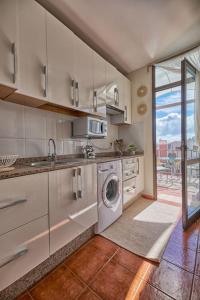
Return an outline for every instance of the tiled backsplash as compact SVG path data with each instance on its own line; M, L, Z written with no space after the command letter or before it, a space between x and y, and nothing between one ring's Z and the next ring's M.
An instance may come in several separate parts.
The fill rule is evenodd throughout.
M61 155L64 154L74 154L81 153L81 147L89 142L85 139L71 139L71 125L72 117L65 115L41 110L11 103L0 100L0 155L9 154L17 154L21 157L28 157L48 155L48 142L49 138L54 138L57 146L57 154ZM101 148L105 148L105 150L100 150L96 149L96 152L100 152L113 151L113 147L109 147L111 142L118 138L118 127L110 124L108 119L108 135L106 139L98 140L93 140L93 143Z

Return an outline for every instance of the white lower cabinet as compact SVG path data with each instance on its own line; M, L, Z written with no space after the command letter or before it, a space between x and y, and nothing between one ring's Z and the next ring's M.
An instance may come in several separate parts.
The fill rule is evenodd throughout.
M40 173L42 174L37 174L2 180L0 182L0 235L5 233L29 222L33 220L48 214L48 173Z
M139 156L138 158L137 156L138 169L138 173L136 177L136 184L137 194L141 194L139 193L143 192L144 188L144 156Z
M49 173L49 209L50 231L50 254L54 253L57 250L64 246L88 228L97 222L97 175L96 164L92 164L85 166L55 171Z
M48 216L45 216L0 236L0 290L2 290L32 269L38 265L43 261L48 258L49 254L49 235L48 220Z

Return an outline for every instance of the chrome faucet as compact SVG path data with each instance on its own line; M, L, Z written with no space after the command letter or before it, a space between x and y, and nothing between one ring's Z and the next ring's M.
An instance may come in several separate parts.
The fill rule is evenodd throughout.
M49 150L48 154L48 158L53 161L56 161L57 156L56 151L56 144L54 139L50 138L48 142L48 146ZM51 142L53 145L54 150L52 154L51 153Z

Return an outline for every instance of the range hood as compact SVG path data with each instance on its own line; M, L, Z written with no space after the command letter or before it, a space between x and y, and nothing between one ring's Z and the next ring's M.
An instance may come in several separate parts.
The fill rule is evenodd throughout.
M107 104L106 107L106 112L107 114L112 116L113 115L117 115L124 114L124 111L116 107L114 107L110 105Z
M106 112L109 116L110 114L110 123L114 125L119 125L124 123L124 111L116 107L114 107L110 105L106 105Z

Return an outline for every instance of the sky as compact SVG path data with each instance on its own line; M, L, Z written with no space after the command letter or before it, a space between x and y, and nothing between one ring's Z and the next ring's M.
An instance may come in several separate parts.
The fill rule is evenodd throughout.
M180 138L181 132L181 106L180 105L169 108L161 109L156 111L156 123L157 143L161 139L166 139L170 142L175 141L180 141L181 137ZM168 104L181 101L181 90L179 86L178 88L174 88L170 90L166 90L159 93L157 93L156 102L157 106L160 105ZM194 104L192 103L187 105L187 133L189 138L194 136ZM188 94L188 98L192 100L192 90Z

